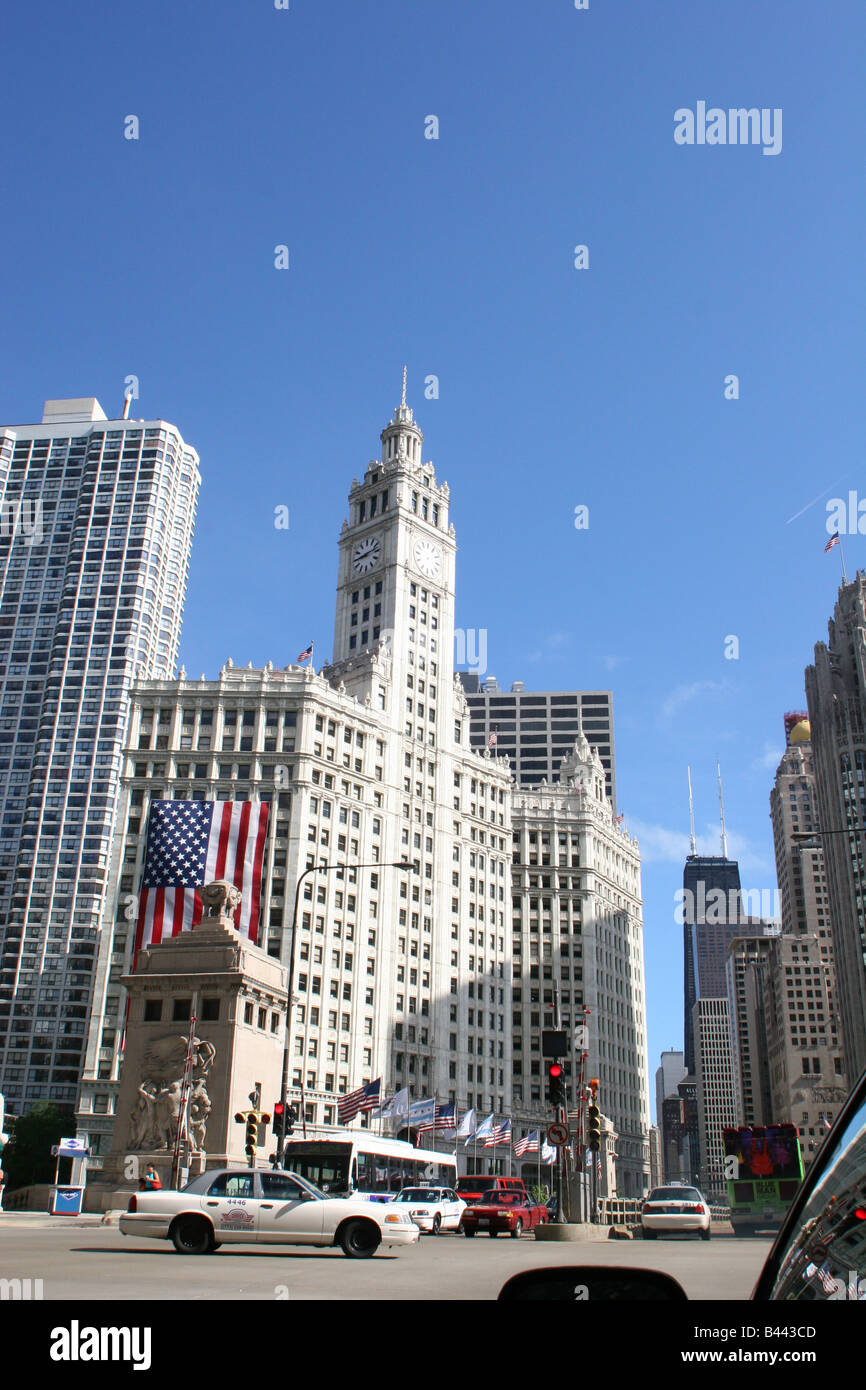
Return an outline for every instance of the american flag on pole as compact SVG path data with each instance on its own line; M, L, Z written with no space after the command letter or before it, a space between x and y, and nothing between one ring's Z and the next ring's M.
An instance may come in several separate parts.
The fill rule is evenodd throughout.
M356 1117L359 1112L372 1110L378 1108L380 1104L381 1078L369 1083L349 1094L338 1099L338 1116L340 1123L346 1124Z
M539 1150L539 1134L538 1130L532 1130L514 1144L514 1151L515 1157L519 1158L528 1153L537 1153Z
M834 535L829 539L824 548L824 553L829 552L836 544L841 544L841 540L839 532L837 530Z
M491 1147L510 1143L511 1137L511 1120L507 1119L498 1123L494 1123L490 1135L484 1141L483 1147Z
M209 802L185 801L152 801L149 812L147 840L136 933L136 951L175 936L198 925L203 915L203 904L198 889L205 884L224 879L234 883L243 896L234 918L236 929L255 943L258 937L262 870L269 806L267 802Z
M454 1130L456 1126L455 1117L455 1102L436 1106L434 1117L418 1126L418 1133Z
M496 730L490 733L488 740L488 748L493 749L497 744L498 738Z
M312 656L313 648L313 642L297 656L297 662L300 663L308 659Z

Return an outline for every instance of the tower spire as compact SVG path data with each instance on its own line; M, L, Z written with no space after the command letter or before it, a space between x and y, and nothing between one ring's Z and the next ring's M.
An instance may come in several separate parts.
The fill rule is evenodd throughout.
M694 813L693 795L690 768L688 765L687 770L688 777L689 797L690 835L690 854L694 857L697 853Z
M407 368L404 363L402 377L402 387L401 406L406 407Z
M727 859L727 839L726 834L722 782L720 762L717 763L720 808L721 842L722 857Z

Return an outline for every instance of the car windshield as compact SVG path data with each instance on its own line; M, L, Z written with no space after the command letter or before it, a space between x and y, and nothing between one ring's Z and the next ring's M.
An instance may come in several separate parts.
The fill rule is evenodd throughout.
M515 1193L504 1192L497 1189L490 1189L483 1193L480 1199L481 1203L509 1204L513 1204L519 1201L519 1196Z
M667 1187L652 1190L646 1200L651 1201L702 1201L701 1195L697 1189L686 1187Z
M400 1191L393 1200L400 1202L415 1202L419 1201L432 1202L440 1201L441 1195L438 1190L423 1188L407 1188Z

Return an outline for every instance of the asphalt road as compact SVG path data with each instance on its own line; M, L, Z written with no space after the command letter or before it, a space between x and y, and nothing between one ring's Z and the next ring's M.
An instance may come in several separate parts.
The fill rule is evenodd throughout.
M557 1265L630 1265L664 1270L680 1282L691 1299L747 1299L772 1241L718 1236L708 1243L690 1238L660 1238L653 1242L539 1243L529 1236L521 1239L478 1237L471 1241L456 1235L422 1236L419 1245L362 1261L350 1261L338 1250L223 1248L212 1256L182 1257L167 1243L123 1237L116 1228L5 1224L0 1216L0 1277L41 1279L44 1300L316 1300L493 1300L508 1277L527 1268Z

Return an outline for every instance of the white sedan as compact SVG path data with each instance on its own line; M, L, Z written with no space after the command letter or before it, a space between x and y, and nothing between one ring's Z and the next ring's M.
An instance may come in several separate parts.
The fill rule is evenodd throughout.
M681 1184L671 1184L653 1189L644 1200L641 1210L641 1224L643 1239L655 1239L659 1233L691 1232L708 1241L711 1237L711 1216L708 1201L698 1189Z
M411 1220L423 1230L429 1230L436 1236L443 1230L459 1230L463 1213L467 1204L459 1198L453 1189L423 1186L403 1188L390 1200L407 1208Z
M417 1243L421 1233L407 1212L394 1210L387 1204L379 1206L364 1200L329 1197L299 1175L283 1171L242 1168L209 1171L192 1180L182 1191L165 1190L134 1193L118 1225L122 1234L154 1239L171 1239L179 1254L207 1254L226 1244L293 1244L325 1247L338 1245L349 1258L370 1258L382 1243L390 1247Z

